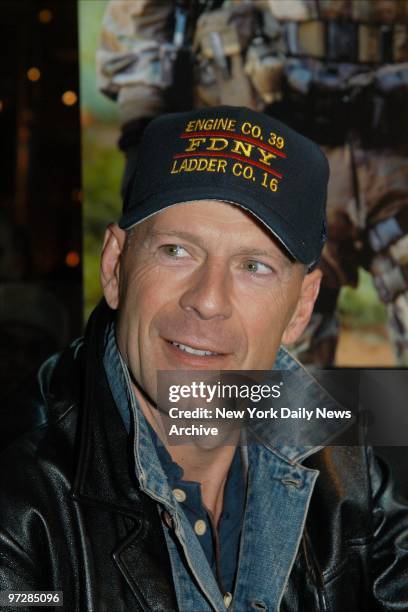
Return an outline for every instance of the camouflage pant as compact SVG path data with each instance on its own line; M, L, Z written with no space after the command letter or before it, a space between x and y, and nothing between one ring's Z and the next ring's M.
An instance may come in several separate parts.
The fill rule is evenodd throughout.
M398 272L408 265L408 247L406 238L408 227L403 228L405 234L376 253L371 248L369 230L380 222L394 217L403 211L408 211L408 161L406 157L387 150L365 150L348 144L344 146L324 149L330 162L331 175L328 194L328 218L329 238L323 253L321 264L324 275L320 297L310 323L304 335L293 349L303 362L323 366L333 366L338 337L339 327L336 315L336 303L341 287L348 285L354 287L358 284L358 267L363 267L372 274L374 282L378 284L380 271L389 268ZM408 288L405 284L405 289L401 289L388 301L389 331L397 362L401 365L408 365ZM400 247L397 257L395 247L399 243ZM379 298L387 299L381 293Z

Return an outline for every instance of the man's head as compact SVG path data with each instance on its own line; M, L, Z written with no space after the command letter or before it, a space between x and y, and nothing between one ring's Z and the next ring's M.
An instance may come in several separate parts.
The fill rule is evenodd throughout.
M206 151L195 151L195 156L181 157L174 155L175 160L197 160L195 171L190 164L178 169L176 184L171 179L174 161L149 175L147 164L144 174L139 174L143 158L150 147L175 148L173 127L166 133L162 124L160 131L147 130L140 152L141 159L134 179L144 184L132 187L120 225L111 225L107 231L102 259L102 282L107 303L114 309L118 309L117 337L120 350L138 384L152 398L156 397L157 370L186 369L208 369L251 370L272 368L280 343L292 343L302 332L310 317L320 284L320 271L308 271L319 255L322 244L323 211L327 174L324 158L313 148L312 159L298 159L299 149L305 148L302 138L277 122L261 117L256 124L252 112L241 109L227 109L230 123L214 124L217 109L200 112L203 117L211 115L213 124L197 123L198 112L172 116L182 129L184 147L192 147L188 129L194 130L192 138L213 139L208 146L215 148L226 145L222 153L210 159L213 170L203 169L202 160L208 161ZM319 223L319 228L302 225L307 216L299 207L308 203L293 200L294 195L299 195L298 185L285 206L292 211L282 218L283 199L275 200L276 193L269 184L267 196L263 194L262 181L269 161L280 157L268 157L272 145L261 154L263 166L252 164L255 147L261 151L273 128L279 143L277 151L296 160L298 174L314 176L310 183L320 186L320 191L309 204L310 217ZM249 154L245 162L237 161L230 140L252 146L241 151ZM263 126L252 136L246 136L247 124ZM207 173L208 193L216 193L216 197L205 196L203 173ZM240 114L240 121L230 122L234 114ZM216 182L212 178L213 173L222 174ZM190 176L200 172L197 182ZM288 175L295 176L295 169L291 167ZM158 152L157 164L164 164ZM200 136L195 135L198 127L202 127ZM185 179L186 194L181 194ZM195 182L197 198L193 197ZM249 178L242 177L244 170Z

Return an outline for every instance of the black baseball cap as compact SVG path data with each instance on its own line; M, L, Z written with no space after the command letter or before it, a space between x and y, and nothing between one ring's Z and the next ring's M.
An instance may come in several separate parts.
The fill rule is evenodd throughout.
M144 131L139 147L134 171L125 195L123 214L118 225L123 229L127 229L158 212L173 205L204 199L218 200L235 204L250 212L266 226L296 260L310 266L318 260L326 237L325 208L329 171L327 159L317 145L276 119L243 107L222 106L162 115L152 120Z

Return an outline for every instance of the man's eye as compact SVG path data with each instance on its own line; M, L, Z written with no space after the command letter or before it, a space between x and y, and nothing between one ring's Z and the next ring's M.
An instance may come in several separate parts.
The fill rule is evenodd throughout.
M268 265L258 261L254 260L248 260L245 264L245 266L246 270L254 274L265 275L269 274L273 272L272 268Z
M179 245L173 244L169 244L167 245L163 245L161 248L164 252L167 255L174 258L180 258L188 256L186 249L185 249Z

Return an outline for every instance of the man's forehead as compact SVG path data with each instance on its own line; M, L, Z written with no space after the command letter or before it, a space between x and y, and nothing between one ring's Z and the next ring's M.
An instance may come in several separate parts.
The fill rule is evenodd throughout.
M208 227L214 230L224 231L227 225L230 232L235 231L248 234L258 234L263 233L268 240L272 238L271 232L257 220L255 216L238 205L233 203L214 200L195 200L197 201L176 203L146 219L140 225L145 224L146 232L151 233L168 230L172 231L194 229L198 232L205 232Z
M153 224L159 225L174 221L188 224L192 220L198 218L202 218L210 220L217 224L221 225L225 223L245 223L249 227L256 223L256 217L238 204L221 200L202 199L186 202L182 202L176 203L153 215L149 218Z

